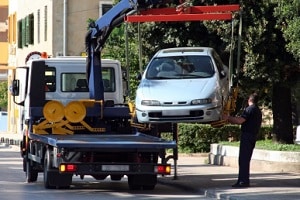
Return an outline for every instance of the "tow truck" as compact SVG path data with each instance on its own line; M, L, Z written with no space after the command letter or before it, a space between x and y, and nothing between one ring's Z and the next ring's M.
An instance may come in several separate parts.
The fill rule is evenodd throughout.
M175 8L151 8L159 2L145 2L134 0L122 0L91 25L85 39L87 55L87 60L71 58L48 58L28 59L26 66L19 66L16 70L16 75L11 87L11 92L15 103L21 107L22 115L23 139L20 146L23 160L23 169L26 174L26 182L37 182L38 173L43 172L43 180L45 188L69 188L72 183L72 177L76 175L83 179L87 174L98 180L102 180L109 176L113 180L120 180L127 175L129 189L154 189L157 182L157 175L169 175L171 171L171 165L167 163L169 159L174 159L174 168L176 177L176 162L178 158L177 145L177 125L172 123L156 125L148 125L138 124L133 121L134 111L131 106L124 102L107 98L110 91L106 89L105 78L112 77L111 85L116 84L118 80L124 78L120 74L120 65L115 61L106 61L101 58L101 51L112 30L123 22L154 21L165 19L172 21L181 21L223 19L231 19L231 12L237 10L239 6L201 7L182 6ZM173 133L173 140L168 140L161 138L161 132L167 131ZM166 149L173 149L171 156L166 156ZM218 12L212 15L203 13L203 9L207 11ZM85 90L75 90L81 85L85 85ZM115 86L115 90L121 90L122 86L119 81L119 87ZM74 87L75 82L82 82Z

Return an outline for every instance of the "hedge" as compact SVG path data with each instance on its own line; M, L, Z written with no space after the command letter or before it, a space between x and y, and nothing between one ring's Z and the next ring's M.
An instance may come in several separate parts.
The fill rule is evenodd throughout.
M210 152L210 144L219 142L224 141L238 141L240 136L240 126L236 125L227 125L220 128L214 128L209 125L199 124L191 124L183 123L178 125L178 148L179 152L188 153L195 153ZM257 136L257 140L263 140L271 135L272 127L268 126L263 126L265 127L261 127L259 134ZM172 140L172 135L167 133L163 133L161 137Z

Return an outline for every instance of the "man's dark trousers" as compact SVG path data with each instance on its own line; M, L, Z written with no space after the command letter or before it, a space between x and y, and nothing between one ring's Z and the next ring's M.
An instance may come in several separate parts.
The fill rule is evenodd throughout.
M241 135L240 145L239 158L239 171L238 182L249 183L250 183L249 177L250 169L250 163L254 147L255 147L256 140L254 134L248 133L243 132Z

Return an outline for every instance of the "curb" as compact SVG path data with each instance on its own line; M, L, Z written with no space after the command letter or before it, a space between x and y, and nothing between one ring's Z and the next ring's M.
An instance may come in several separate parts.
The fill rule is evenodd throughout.
M281 172L279 173L285 172L289 173L292 172L296 173L300 173L300 152L295 152L273 151L257 149L254 149L251 161L251 169L266 172ZM224 166L228 166L237 168L238 166L239 147L228 146L224 145L216 144L211 144L211 149L209 155L209 164Z

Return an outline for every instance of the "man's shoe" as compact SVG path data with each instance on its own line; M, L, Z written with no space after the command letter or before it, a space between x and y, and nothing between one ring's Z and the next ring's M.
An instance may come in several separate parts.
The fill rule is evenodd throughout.
M248 183L242 182L238 182L233 185L231 186L234 188L245 188L250 186L250 184Z

